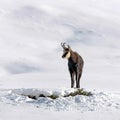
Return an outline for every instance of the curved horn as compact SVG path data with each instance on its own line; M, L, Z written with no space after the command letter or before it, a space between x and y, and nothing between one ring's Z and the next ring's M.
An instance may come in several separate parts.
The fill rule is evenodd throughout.
M64 42L65 43L61 43L61 45L64 49L68 48L70 51L71 47Z

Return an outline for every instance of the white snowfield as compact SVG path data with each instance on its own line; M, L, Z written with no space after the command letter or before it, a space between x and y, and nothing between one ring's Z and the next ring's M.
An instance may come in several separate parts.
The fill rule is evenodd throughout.
M118 0L0 0L0 120L67 120L116 120L120 120L120 1ZM61 42L65 42L69 44L73 50L78 52L83 57L85 64L83 74L81 80L81 88L85 88L86 91L90 91L94 94L91 96L83 96L79 95L72 97L62 97L77 89L70 89L70 77L67 66L67 60L62 60L62 49L60 45ZM40 94L47 96L54 94L60 97L54 100L47 97L39 97ZM27 96L34 95L37 99L32 99Z
M110 110L114 109L117 110L115 111L120 110L120 94L115 94L103 92L98 92L94 91L91 96L88 96L78 95L74 97L71 96L67 97L63 97L65 96L72 92L77 91L74 89L63 89L55 90L37 89L13 89L15 90L10 90L2 91L1 101L2 101L8 104L19 105L23 105L21 104L28 105L32 105L43 110L47 110L64 111L79 110L80 112L93 111L98 111L102 109ZM54 95L59 96L58 98L54 99L52 99L48 97L39 97L41 94L45 96L49 96ZM35 99L29 98L28 96L34 96L37 98Z
M81 119L81 117L87 120L90 116L92 120L97 118L96 113L100 118L97 119L112 119L119 120L120 102L120 94L116 93L112 93L92 91L92 95L91 96L87 96L79 95L72 97L73 96L68 97L64 97L62 96L67 95L71 92L73 92L77 90L75 89L56 89L52 90L48 89L32 89L28 88L30 89L19 89L5 90L1 90L0 93L0 102L1 108L0 112L1 120L6 120L11 119L13 120L18 119L18 120L22 118L23 120L26 119L36 119L34 120L43 119L47 119L49 118L54 120L56 119L60 119L61 115L65 117L62 117L66 119L68 118L72 120L73 119ZM39 97L40 93L46 96L55 95L60 96L56 99L52 99L48 97ZM28 97L29 96L36 96L37 99L33 99ZM72 114L75 115L74 117L68 114ZM3 110L5 112L6 110L6 114L3 114ZM57 114L59 116L54 116L54 114ZM92 114L94 113L95 115Z

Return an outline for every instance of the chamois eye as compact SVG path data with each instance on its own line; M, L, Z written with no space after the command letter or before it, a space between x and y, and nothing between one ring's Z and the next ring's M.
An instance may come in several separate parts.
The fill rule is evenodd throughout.
M66 53L67 51L68 50L64 49L63 52Z

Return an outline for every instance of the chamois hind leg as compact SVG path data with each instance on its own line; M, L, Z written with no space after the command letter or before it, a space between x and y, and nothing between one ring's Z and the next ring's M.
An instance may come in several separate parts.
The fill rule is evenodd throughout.
M76 83L76 87L77 89L78 79L78 73L76 71L75 75Z
M74 86L74 73L70 71L71 81L71 88L75 87Z
M76 88L80 88L80 79L82 75L82 73L81 71L78 75L76 84Z

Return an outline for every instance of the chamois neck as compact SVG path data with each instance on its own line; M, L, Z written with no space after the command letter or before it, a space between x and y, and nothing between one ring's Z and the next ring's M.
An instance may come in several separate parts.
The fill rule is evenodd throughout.
M71 54L68 60L73 62L76 63L77 63L78 59L78 54L75 52L72 51L70 52Z

